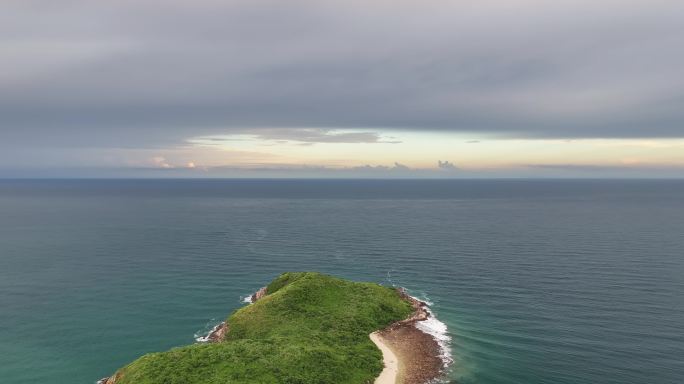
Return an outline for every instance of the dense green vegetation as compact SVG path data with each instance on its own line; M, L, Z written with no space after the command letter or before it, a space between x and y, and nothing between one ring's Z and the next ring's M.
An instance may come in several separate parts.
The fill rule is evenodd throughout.
M230 329L224 342L209 344L199 344L146 355L119 371L116 383L120 384L271 383L301 384L308 383L371 383L382 369L382 354L369 339L369 334L409 315L412 309L393 289L376 284L352 282L317 273L284 273L268 285L267 295L255 303L239 309L228 318Z

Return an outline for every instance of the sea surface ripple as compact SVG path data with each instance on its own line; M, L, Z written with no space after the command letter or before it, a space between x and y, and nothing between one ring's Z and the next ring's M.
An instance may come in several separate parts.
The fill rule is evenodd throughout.
M92 383L141 355L186 344L244 303L240 300L284 271L315 270L355 279L405 286L414 295L431 300L431 309L448 327L453 362L447 379L463 384L630 383L684 384L684 181L502 180L491 181L387 180L6 180L0 182L0 382L11 384L59 384Z

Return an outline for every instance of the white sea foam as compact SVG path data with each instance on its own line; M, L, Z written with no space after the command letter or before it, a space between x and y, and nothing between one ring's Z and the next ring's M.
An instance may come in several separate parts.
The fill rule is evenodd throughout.
M216 319L211 319L205 326L203 330L195 332L193 336L196 342L203 343L209 341L209 335L218 329L223 323L216 324Z
M415 327L427 334L433 337L440 347L440 356L443 362L443 366L446 367L453 362L450 345L451 341L451 337L448 332L447 325L441 321L437 319L430 307L433 303L426 299L421 300L420 298L412 297L427 304L426 309L430 315L427 320L415 322Z

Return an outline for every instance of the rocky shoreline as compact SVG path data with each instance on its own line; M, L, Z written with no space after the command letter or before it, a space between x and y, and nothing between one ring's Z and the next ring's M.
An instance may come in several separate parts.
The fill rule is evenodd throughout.
M97 384L115 384L117 377L116 373L114 376L110 377L106 377L101 379L97 381Z
M413 314L408 318L394 323L384 329L377 332L383 343L389 347L399 360L399 372L396 384L424 384L440 377L445 366L445 362L442 357L442 348L434 337L422 331L416 327L416 323L427 320L432 316L428 309L428 304L411 296L402 288L396 288L403 299L411 303L414 310Z
M206 336L202 337L196 339L196 341L201 342L218 342L222 341L225 337L226 333L229 331L229 327L228 323L224 321L216 325Z
M250 303L253 303L265 296L267 293L267 287L263 287L261 288L251 295L251 298Z

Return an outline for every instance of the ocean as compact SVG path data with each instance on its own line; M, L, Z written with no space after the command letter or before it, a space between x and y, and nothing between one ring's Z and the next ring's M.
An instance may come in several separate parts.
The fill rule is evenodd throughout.
M315 270L347 278L403 286L414 295L432 302L432 310L447 327L453 361L446 380L460 384L631 383L684 384L684 180L11 180L0 181L0 382L4 384L90 384L143 354L188 344L244 304L242 299L284 271Z

